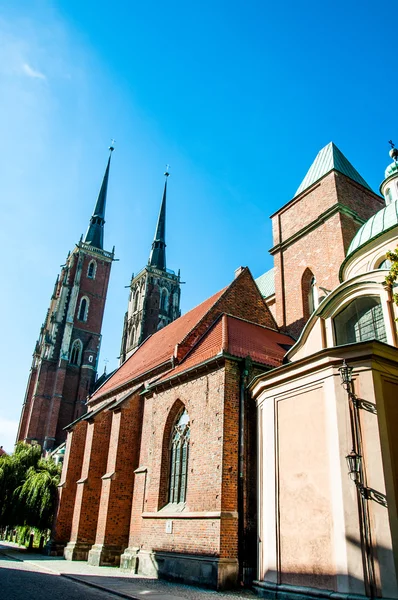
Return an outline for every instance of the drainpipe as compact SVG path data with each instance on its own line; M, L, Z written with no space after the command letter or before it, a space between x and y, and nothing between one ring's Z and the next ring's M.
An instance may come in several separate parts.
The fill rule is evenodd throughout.
M245 449L245 395L251 360L248 356L241 364L240 387L239 416L239 467L238 490L238 549L239 571L239 578L241 585L245 585L245 569L244 565L245 549L245 537L244 516L245 504L244 499Z

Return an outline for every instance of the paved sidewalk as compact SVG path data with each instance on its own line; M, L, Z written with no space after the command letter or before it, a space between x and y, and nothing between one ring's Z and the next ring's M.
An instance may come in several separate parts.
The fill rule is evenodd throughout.
M11 542L0 541L0 553L14 560L18 560L38 569L50 572L98 589L113 593L120 597L136 600L175 600L217 600L254 600L258 597L249 590L243 590L231 592L218 592L198 587L139 576L132 574L121 573L118 568L110 567L96 567L88 565L86 561L69 561L59 557L53 557L27 552L25 548Z

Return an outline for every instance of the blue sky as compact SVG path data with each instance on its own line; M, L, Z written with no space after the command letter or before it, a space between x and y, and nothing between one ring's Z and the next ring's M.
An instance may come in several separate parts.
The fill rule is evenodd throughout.
M0 445L12 450L34 346L60 265L85 230L96 199L107 160L107 147L112 137L116 139L108 196L105 248L116 246L118 261L113 266L104 323L100 371L108 358L108 369L116 367L130 276L147 262L161 197L165 163L171 164L167 222L167 266L183 274L182 307L183 313L228 283L239 265L248 265L256 277L273 265L267 251L272 245L269 215L292 197L319 149L332 139L376 191L389 160L387 139L398 139L393 111L398 93L395 72L395 21L389 17L393 6L386 2L284 2L217 0L194 3L179 1L61 1L33 0L10 3L0 0L0 118L1 210L0 231L3 253L3 292L0 298L3 340L0 352L3 386L0 402Z

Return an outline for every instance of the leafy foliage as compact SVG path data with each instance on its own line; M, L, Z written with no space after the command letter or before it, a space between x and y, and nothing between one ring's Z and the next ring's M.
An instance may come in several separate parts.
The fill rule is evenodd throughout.
M388 251L386 255L391 262L392 263L389 274L386 276L385 280L388 285L392 287L397 282L398 276L398 247L395 252ZM394 301L398 306L398 294L394 292L393 297Z
M51 527L57 499L57 487L60 477L60 467L56 465L52 459L42 459L40 446L18 443L13 454L0 456L0 527L12 527L25 526L34 527L43 532Z

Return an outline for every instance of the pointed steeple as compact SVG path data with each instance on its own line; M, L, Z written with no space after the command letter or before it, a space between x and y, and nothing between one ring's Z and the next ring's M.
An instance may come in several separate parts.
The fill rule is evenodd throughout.
M167 180L169 176L169 172L167 170L164 174L166 178L165 181L162 201L159 214L156 230L148 263L151 266L164 270L166 269L166 254L165 250L166 246L165 239L166 209Z
M332 170L338 171L372 192L370 187L353 166L333 142L331 142L320 150L302 182L294 196L295 197L303 192Z
M88 229L84 238L85 243L97 248L103 249L103 241L105 218L105 213L107 193L111 156L114 149L112 144L109 149L110 153L107 165L102 183L94 211L91 217Z

